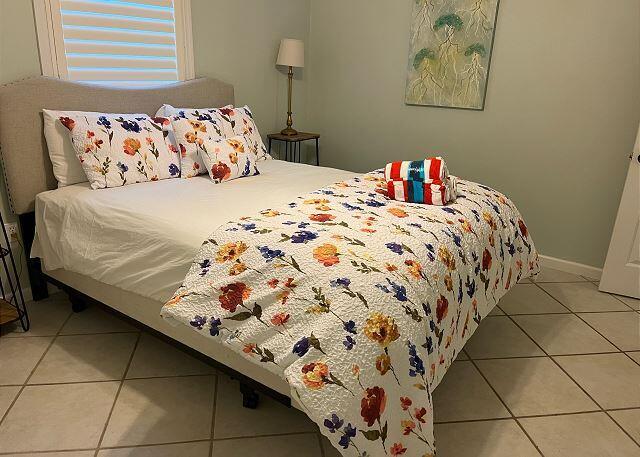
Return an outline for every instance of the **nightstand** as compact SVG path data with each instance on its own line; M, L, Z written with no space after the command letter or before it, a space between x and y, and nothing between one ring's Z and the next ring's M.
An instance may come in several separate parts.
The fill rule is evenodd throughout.
M291 155L291 161L296 162L296 151L297 153L297 162L300 162L300 144L304 141L315 140L316 156L316 165L319 165L319 140L320 136L319 134L304 132L299 132L295 135L284 135L280 133L273 133L267 135L269 142L269 154L271 155L272 140L281 141L285 142L285 160L289 160L289 155Z

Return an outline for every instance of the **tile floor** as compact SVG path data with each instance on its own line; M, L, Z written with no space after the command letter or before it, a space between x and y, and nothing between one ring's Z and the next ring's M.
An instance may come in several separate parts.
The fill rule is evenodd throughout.
M28 334L5 328L0 339L0 455L66 457L163 457L204 456L334 457L340 455L319 435L317 427L301 413L262 396L258 410L243 409L237 383L203 363L96 306L74 315L64 295L56 295L45 301L28 304L34 326ZM439 457L530 457L615 457L640 456L640 301L597 292L596 281L546 268L535 282L527 281L515 286L479 328L434 394Z

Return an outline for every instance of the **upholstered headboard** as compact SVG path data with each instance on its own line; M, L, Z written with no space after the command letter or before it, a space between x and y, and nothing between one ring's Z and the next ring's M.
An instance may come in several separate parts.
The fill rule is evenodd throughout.
M57 183L53 175L43 131L42 109L88 111L112 113L145 113L153 115L162 104L193 107L220 106L234 103L234 90L232 85L214 79L202 78L151 89L129 89L111 88L72 82L46 77L35 77L0 86L0 146L7 189L12 211L16 214L24 214L34 210L35 197L38 193L56 188Z

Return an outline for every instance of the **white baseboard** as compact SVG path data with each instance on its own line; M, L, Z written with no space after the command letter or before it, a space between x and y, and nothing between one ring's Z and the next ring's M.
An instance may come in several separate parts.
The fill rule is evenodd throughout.
M583 264L544 255L539 255L541 266L555 269L570 273L584 276L590 278L600 280L602 273L602 268L599 268Z

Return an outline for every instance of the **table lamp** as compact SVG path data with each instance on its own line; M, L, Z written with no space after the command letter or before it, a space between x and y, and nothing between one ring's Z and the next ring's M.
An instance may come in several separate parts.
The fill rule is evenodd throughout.
M292 94L293 66L294 67L304 68L304 44L301 40L285 38L281 40L276 65L283 66L288 66L288 98L287 127L280 132L284 135L292 136L298 133L292 126L293 125L291 104Z

